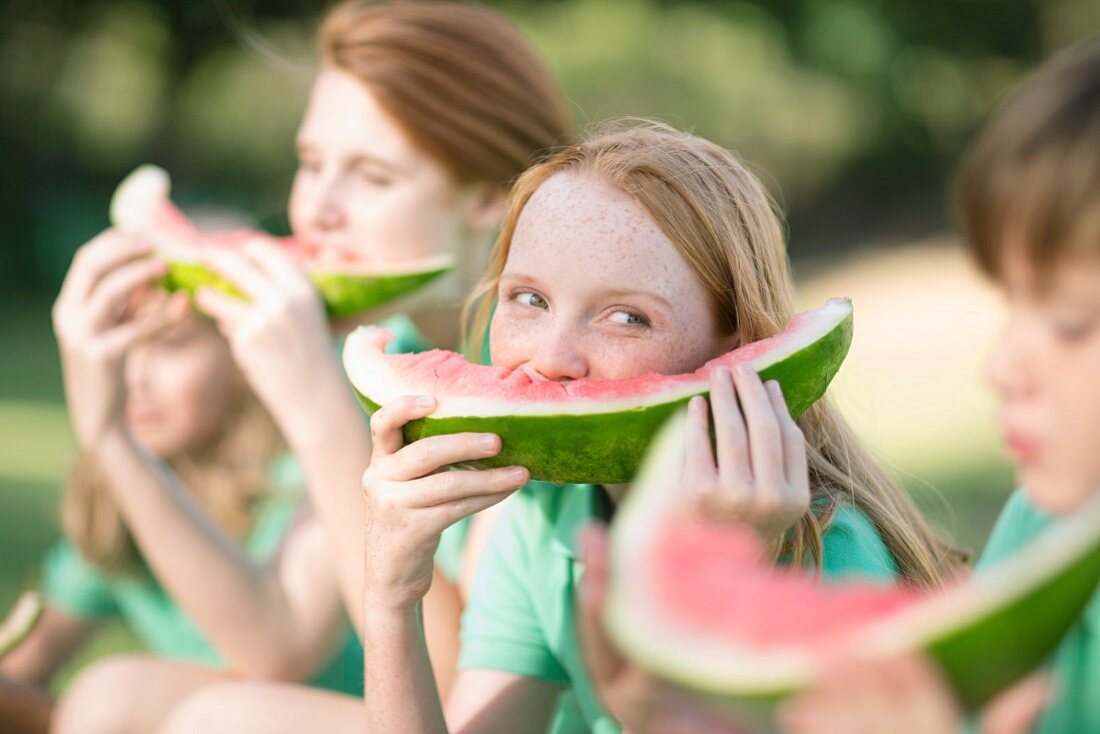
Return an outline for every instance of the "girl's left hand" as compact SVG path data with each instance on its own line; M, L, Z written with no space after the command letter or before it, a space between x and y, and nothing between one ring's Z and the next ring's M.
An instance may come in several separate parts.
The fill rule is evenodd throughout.
M689 410L685 482L699 493L700 510L705 514L740 520L752 525L770 548L808 511L810 504L809 474L803 433L791 417L778 383L770 380L765 386L752 368L740 365L733 369L718 367L711 372L710 411L714 416L716 452L711 446L707 400L700 396L691 400Z
M749 731L746 725L730 716L709 708L690 696L663 683L625 659L607 637L601 623L608 575L607 532L604 527L594 524L582 529L581 538L585 568L578 597L577 623L586 669L604 709L632 734L743 734Z

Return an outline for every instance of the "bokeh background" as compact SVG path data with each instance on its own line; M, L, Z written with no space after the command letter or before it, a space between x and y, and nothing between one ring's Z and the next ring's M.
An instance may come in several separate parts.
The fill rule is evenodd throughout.
M961 544L979 550L1013 479L999 452L991 398L981 385L980 364L1000 325L998 298L971 269L950 225L949 183L961 151L981 121L1022 75L1059 49L1100 32L1098 0L543 0L490 2L526 31L560 77L582 125L620 114L656 116L732 147L755 165L788 215L792 257L807 308L833 295L851 295L856 305L856 343L833 392L861 432L902 477L938 525ZM180 203L242 210L274 232L286 232L285 203L295 164L293 139L316 62L312 41L317 20L328 4L319 0L8 0L0 5L0 354L0 610L36 578L38 558L57 533L55 505L72 450L48 310L75 248L106 226L107 200L120 178L139 163L153 161L171 170ZM112 627L83 656L135 646L124 630Z

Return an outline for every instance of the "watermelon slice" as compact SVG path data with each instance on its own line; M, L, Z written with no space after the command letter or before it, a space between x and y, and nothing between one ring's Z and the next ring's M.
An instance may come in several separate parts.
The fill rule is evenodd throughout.
M0 659L13 649L27 636L39 619L44 608L44 604L41 595L37 592L30 591L22 594L13 606L8 615L0 625Z
M685 415L678 415L661 432L638 478L615 515L610 534L610 580L604 617L608 633L628 657L665 679L706 698L758 714L812 682L825 655L887 656L907 651L924 651L936 662L963 706L973 711L998 691L1038 666L1052 651L1088 603L1100 581L1100 500L1062 522L1006 563L933 593L865 583L831 584L817 581L808 571L776 567L764 561L755 535L742 525L705 519L692 512L682 484Z
M693 373L668 376L651 373L624 380L579 379L570 382L534 381L524 371L470 364L461 355L441 350L392 356L383 352L392 335L381 329L362 326L348 337L343 354L344 366L365 407L371 412L397 397L407 395L433 395L439 403L432 415L405 425L405 439L410 442L426 436L472 431L500 434L504 448L498 456L476 464L487 467L518 465L528 467L533 478L562 483L617 483L631 480L653 435L674 410L695 395L708 393L710 369L720 365L750 364L765 379L779 380L793 415L799 415L822 396L847 353L852 337L852 304L846 299L831 299L824 307L795 316L783 333L743 346L711 361Z
M211 286L235 295L240 295L232 286L197 261L197 253L207 246L238 247L255 238L263 238L284 248L301 264L321 295L330 317L343 317L362 313L414 291L452 269L455 264L451 255L439 255L396 266L380 266L366 263L350 252L317 246L294 238L277 238L264 233L248 230L237 230L211 234L200 233L188 219L169 199L170 179L164 169L151 165L143 165L126 177L116 189L110 205L110 218L115 227L151 239L159 255L169 263L169 271L161 283L170 290L182 289L193 293L198 287Z

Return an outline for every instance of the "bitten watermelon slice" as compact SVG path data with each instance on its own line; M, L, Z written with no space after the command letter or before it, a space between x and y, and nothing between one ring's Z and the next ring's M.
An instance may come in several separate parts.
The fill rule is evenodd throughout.
M775 702L801 689L817 676L823 655L887 656L905 651L925 651L939 666L964 708L975 709L1004 687L1032 670L1049 655L1092 597L1100 579L1100 500L1058 524L1007 562L948 588L922 594L910 589L859 583L832 584L816 581L809 571L776 567L764 561L756 536L743 525L704 519L692 511L688 488L682 485L685 415L678 415L659 434L639 476L616 513L610 533L610 578L604 622L611 637L628 657L667 680L709 699L753 713L766 712Z
M0 624L0 659L12 650L27 636L39 619L44 608L44 604L41 596L38 592L30 591L22 594L10 610L8 615Z
M110 205L110 217L114 227L149 238L170 266L162 284L171 290L182 289L192 293L201 286L212 286L239 296L232 286L197 261L197 253L208 246L238 247L255 238L263 238L284 248L300 263L321 295L330 316L339 317L359 314L415 291L453 268L453 258L449 255L434 256L397 266L381 266L369 264L348 251L320 247L294 238L278 238L257 231L237 230L211 234L198 232L191 222L169 199L170 178L162 168L145 164L127 176L116 189Z
M522 370L470 364L459 354L438 350L413 354L384 354L391 334L375 327L361 327L349 336L343 353L345 369L369 412L403 395L433 395L438 407L429 417L405 425L405 439L410 442L426 436L472 431L500 434L503 448L498 456L477 464L488 467L519 465L529 468L533 478L562 483L617 483L631 480L652 437L670 414L693 396L708 392L710 369L720 365L750 364L765 379L779 380L792 414L799 415L822 396L846 355L852 338L852 305L847 299L832 299L822 308L796 315L784 332L728 352L693 373L674 375L648 374L625 380L578 379L570 382L534 381Z

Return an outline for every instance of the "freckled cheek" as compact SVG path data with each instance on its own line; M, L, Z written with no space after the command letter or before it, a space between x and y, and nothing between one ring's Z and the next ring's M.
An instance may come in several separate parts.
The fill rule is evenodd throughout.
M628 379L652 372L663 374L676 374L676 355L668 350L666 345L658 342L626 339L602 339L584 344L591 376L600 379Z
M516 320L505 314L499 314L493 319L490 330L490 354L492 364L513 369L531 360L536 355L539 332L537 320ZM501 306L497 308L508 308L508 306Z

